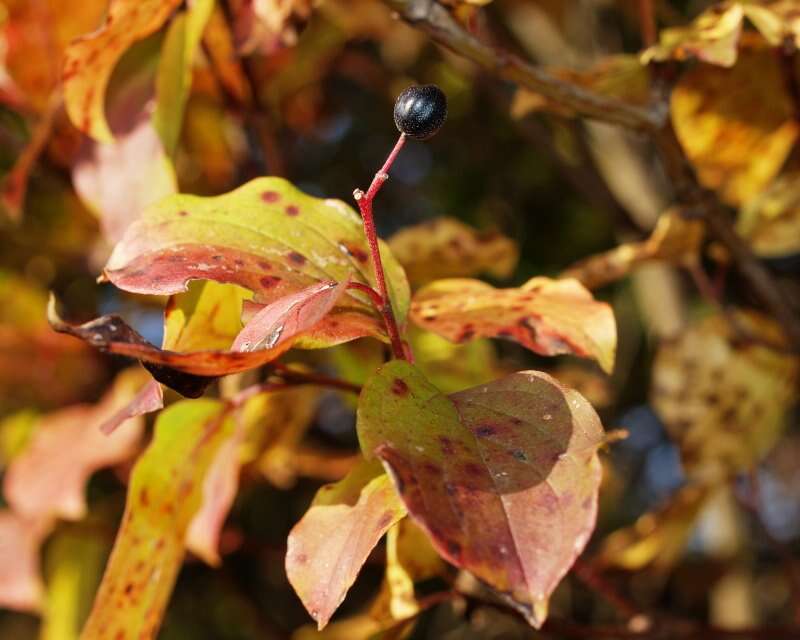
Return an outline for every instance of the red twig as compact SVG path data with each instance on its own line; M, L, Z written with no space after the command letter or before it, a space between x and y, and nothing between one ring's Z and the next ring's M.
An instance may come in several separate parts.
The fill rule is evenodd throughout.
M397 156L405 143L405 135L401 134L397 142L381 168L375 175L366 193L358 189L353 193L358 204L362 217L366 237L368 242L377 285L381 299L379 308L384 319L391 343L394 357L400 359L406 359L406 355L391 305L379 250L378 238L373 219L372 202L383 184L388 178L388 172Z
M645 47L649 47L655 44L657 39L657 33L655 15L654 11L653 0L638 0L638 9L640 25L640 30L643 43Z

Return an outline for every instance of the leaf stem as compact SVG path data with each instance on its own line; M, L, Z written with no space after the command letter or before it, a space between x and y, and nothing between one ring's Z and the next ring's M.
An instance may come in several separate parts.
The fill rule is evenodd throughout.
M649 47L655 44L657 39L657 30L653 2L653 0L638 0L638 9L640 25L640 29L643 45Z
M388 172L404 144L406 138L405 134L401 134L392 150L381 168L375 175L366 193L359 189L355 190L354 195L360 209L365 233L369 247L377 286L377 292L380 296L379 311L383 317L390 340L394 357L400 359L406 359L406 352L401 339L389 296L379 249L378 239L373 217L372 202L383 184L388 178ZM378 299L372 298L377 303Z

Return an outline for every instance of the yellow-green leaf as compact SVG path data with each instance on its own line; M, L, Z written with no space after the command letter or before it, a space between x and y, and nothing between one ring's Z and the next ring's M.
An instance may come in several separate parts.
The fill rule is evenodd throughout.
M125 513L91 613L81 636L82 640L126 640L155 638L176 578L185 554L185 533L201 502L205 476L219 448L233 432L234 423L224 402L201 399L176 403L158 415L153 440L134 468L129 485Z
M188 10L175 16L170 25L162 47L156 84L156 107L153 117L153 122L168 155L174 155L181 131L183 116L192 81L192 64L206 25L214 8L214 0L193 0L189 5Z

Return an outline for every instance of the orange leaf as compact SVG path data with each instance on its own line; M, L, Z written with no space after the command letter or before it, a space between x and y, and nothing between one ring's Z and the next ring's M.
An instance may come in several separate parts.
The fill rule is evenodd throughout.
M286 561L286 571L290 582L312 617L317 621L319 630L323 628L344 599L369 554L387 530L405 515L405 509L389 479L382 471L380 464L374 461L370 463L364 462L355 468L341 482L321 487L308 511L289 534Z
M57 411L42 418L25 449L12 460L5 476L3 488L6 499L16 513L31 519L61 518L75 520L82 518L87 512L84 489L89 477L98 469L120 463L132 457L138 450L144 426L143 420L137 420L109 436L101 432L99 427L111 419L120 419L116 413L127 406L144 384L147 388L149 377L142 370L134 369L120 375L112 388L98 405L78 405Z
M103 26L91 33L74 40L66 50L63 75L63 85L66 110L76 127L101 142L110 142L113 137L104 112L104 102L106 89L113 70L120 58L132 44L158 30L177 6L181 4L180 0L112 0Z
M501 337L515 340L535 352L543 355L572 354L596 359L607 373L613 369L616 346L616 329L612 310L607 304L594 300L590 292L575 280L554 280L537 276L518 289L496 289L481 281L466 279L453 279L436 281L417 292L413 299L410 315L414 323L455 343L481 337Z

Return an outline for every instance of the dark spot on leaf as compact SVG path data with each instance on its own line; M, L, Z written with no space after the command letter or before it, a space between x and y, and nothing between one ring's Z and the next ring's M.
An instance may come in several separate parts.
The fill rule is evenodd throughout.
M308 559L307 555L303 553L300 553L296 555L294 559L297 564L304 564L306 563Z
M391 389L392 393L399 396L403 396L407 395L409 391L409 387L403 380L399 378L395 378L392 384Z
M453 443L451 439L445 436L439 436L439 440L442 452L448 455L455 453L455 449Z
M146 487L141 489L139 496L140 502L143 507L148 507L150 503L148 491Z
M471 329L466 329L457 337L457 342L464 342L469 340L473 338L475 334L475 331Z
M446 482L444 485L445 492L450 496L452 496L456 494L456 488L452 483Z
M475 429L475 434L480 437L486 437L495 434L497 430L494 426L490 425L481 425Z
M528 458L526 454L521 450L517 449L511 451L511 455L516 459L524 462L528 460Z
M266 191L261 194L261 199L266 203L274 203L280 200L280 194L274 191Z
M213 256L212 255L212 260L217 261L221 261L223 260L223 256L218 254Z
M123 591L125 595L130 595L133 590L134 586L132 582L128 582L125 586Z
M363 264L367 264L369 257L366 251L359 247L354 245L341 242L339 245L342 250L355 259Z
M272 266L269 262L261 260L256 264L263 270L269 270L273 267Z
M263 287L268 289L276 286L281 282L282 278L275 276L265 276L260 278L259 282Z
M581 505L582 509L587 510L589 510L592 506L593 502L591 497L587 497L582 503Z
M462 552L462 548L461 544L456 541L452 540L445 540L444 543L448 553L453 557L459 557Z
M303 266L306 262L306 258L301 254L295 251L291 251L287 256L290 262L298 266Z
M463 470L465 474L472 476L479 475L483 475L484 471L483 467L473 462L468 462L463 465Z
M178 212L178 215L181 217L185 217L189 215L189 212L184 210L182 210Z
M244 266L245 262L241 259L235 259L234 262L235 266L240 267Z
M300 214L300 209L296 205L290 204L292 205L287 205L285 209L287 215L294 217Z

